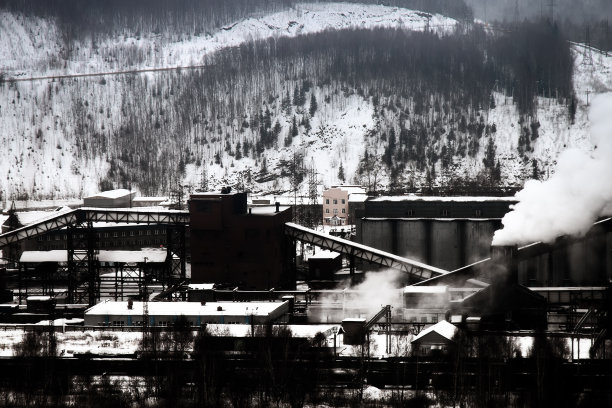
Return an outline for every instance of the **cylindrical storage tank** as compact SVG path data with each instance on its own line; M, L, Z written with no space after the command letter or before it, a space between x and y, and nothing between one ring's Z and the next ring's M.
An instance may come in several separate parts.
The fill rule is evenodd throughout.
M459 227L458 223L452 221L434 220L431 225L431 258L430 265L447 270L453 270L462 266L460 253L461 239L459 232Z
M362 224L363 240L362 244L368 246L387 252L392 252L393 248L393 221L387 220L375 220L363 219Z
M494 233L499 222L494 220L477 220L473 219L464 221L464 236L462 240L463 241L464 249L465 265L469 265L487 258L490 256L490 248L493 236Z
M398 223L397 231L398 249L398 255L406 258L425 263L427 262L426 256L427 252L427 241L425 220L415 219L413 220L403 220Z

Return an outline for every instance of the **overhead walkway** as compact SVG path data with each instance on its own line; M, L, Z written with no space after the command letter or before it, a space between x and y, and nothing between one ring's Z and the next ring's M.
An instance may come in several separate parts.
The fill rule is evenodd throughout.
M402 257L354 242L317 231L292 223L285 223L285 235L292 239L314 245L324 249L341 253L350 257L358 258L366 261L386 267L402 271L419 281L430 279L447 274L448 271Z
M51 215L33 223L6 233L0 234L0 248L53 231L68 227L90 222L128 223L133 224L189 225L189 212L176 210L128 209L83 208L73 210L59 211Z

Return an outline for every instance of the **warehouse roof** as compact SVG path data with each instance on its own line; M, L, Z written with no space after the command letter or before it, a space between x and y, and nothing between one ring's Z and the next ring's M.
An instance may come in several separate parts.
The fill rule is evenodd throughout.
M112 190L101 192L84 198L87 199L94 199L99 198L114 199L130 195L130 194L134 194L136 193L126 189L114 189L116 190Z
M197 302L148 302L148 314L154 316L226 316L267 316L274 312L288 302L209 302L205 303ZM128 308L128 302L118 302L109 301L99 303L85 311L85 315L124 315L141 316L143 313L143 302L133 302L132 309Z
M100 250L96 258L101 262L126 263L161 263L165 262L167 254L165 249L150 249L152 250L130 251L126 251L118 250L114 251L108 250ZM52 250L50 251L24 251L20 259L21 263L31 263L52 262L65 263L68 259L67 250Z

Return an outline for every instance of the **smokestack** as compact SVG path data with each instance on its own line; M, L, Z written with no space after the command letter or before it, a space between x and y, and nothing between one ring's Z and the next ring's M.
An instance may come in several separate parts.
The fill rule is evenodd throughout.
M492 245L490 250L492 265L490 272L491 276L490 277L493 284L505 284L507 285L518 284L518 271L517 248L516 246L512 246Z
M275 213L276 212L277 214L280 210L280 203L278 202L275 203L276 209Z

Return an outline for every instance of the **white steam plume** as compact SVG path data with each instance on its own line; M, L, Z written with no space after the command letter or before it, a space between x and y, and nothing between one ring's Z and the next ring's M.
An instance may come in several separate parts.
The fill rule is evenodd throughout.
M590 111L591 131L591 140L595 149L590 155L573 148L562 153L559 157L555 173L550 179L543 181L530 180L525 183L525 188L516 194L518 201L511 212L507 213L502 220L503 228L494 234L493 245L510 245L523 244L540 241L551 242L561 235L583 235L589 230L598 217L611 215L612 205L612 92L594 97Z

